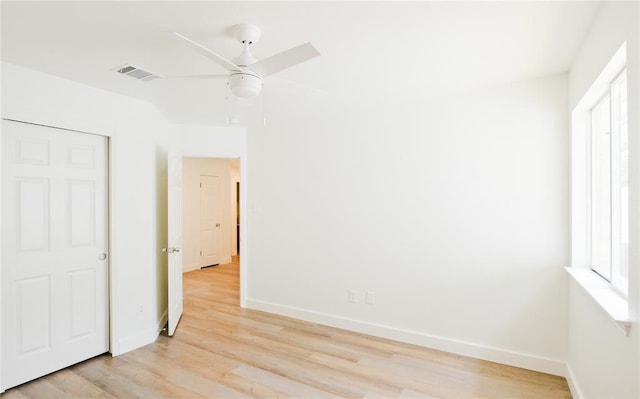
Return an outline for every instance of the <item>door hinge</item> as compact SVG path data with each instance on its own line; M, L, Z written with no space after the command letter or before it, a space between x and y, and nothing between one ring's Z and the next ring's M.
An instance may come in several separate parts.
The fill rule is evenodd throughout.
M202 256L202 251L200 251L200 256Z
M202 188L202 183L200 183L200 188Z

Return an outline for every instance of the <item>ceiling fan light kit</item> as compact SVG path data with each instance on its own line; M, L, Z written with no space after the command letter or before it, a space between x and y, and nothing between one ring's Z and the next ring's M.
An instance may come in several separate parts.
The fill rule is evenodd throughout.
M228 84L231 91L236 97L248 99L257 97L260 93L262 88L262 81L258 76L246 73L232 73L229 78Z
M320 54L311 43L302 44L261 60L255 60L250 51L250 47L260 39L261 31L259 27L249 24L240 24L234 26L231 31L235 37L243 46L242 53L231 61L213 51L201 44L175 31L174 36L178 38L198 52L217 63L229 71L226 75L168 76L155 75L150 80L179 78L227 79L227 85L233 95L242 99L249 99L257 97L262 91L262 80L271 75L320 55Z

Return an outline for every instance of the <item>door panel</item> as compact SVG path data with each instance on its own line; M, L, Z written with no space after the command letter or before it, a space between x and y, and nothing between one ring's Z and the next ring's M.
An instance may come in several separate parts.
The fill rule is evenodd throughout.
M95 332L95 314L93 310L95 307L95 295L94 297L96 277L95 272L92 267L87 269L68 273L71 296L71 330L70 339L75 339Z
M95 217L93 213L95 209L94 201L95 193L94 185L92 181L67 181L68 202L67 206L69 217L68 225L70 226L69 243L72 247L93 245L95 228L94 225Z
M40 276L42 277L29 278L16 281L18 318L17 316L17 328L21 333L17 334L18 342L18 356L24 356L36 351L49 349L51 344L51 321L49 304L50 300L50 280L49 276Z
M47 250L49 241L49 179L38 179L16 178L17 190L17 199L16 204L18 217L16 226L19 239L17 250L21 251Z
M6 389L108 351L108 260L99 258L99 254L108 254L107 229L107 142L105 137L10 121L2 121L2 346L2 388Z
M200 246L201 250L200 263L200 267L218 264L220 259L220 233L221 229L220 210L220 180L218 176L212 176L200 175L200 182Z

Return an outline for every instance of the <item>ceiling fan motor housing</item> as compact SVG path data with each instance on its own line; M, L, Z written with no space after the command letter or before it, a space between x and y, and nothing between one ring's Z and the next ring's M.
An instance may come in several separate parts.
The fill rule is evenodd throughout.
M238 40L242 43L249 43L247 44L255 43L258 41L261 35L261 31L259 27L251 24L238 24L233 27L232 31L236 38Z
M257 76L247 73L233 73L229 78L229 86L233 94L238 97L245 98L254 98L259 95L262 87L261 79Z

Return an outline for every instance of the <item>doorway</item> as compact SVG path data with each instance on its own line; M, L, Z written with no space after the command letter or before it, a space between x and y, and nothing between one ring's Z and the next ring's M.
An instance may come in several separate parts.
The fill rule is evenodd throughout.
M108 139L102 136L16 121L2 120L2 338L2 355L3 389L9 388L103 353L109 350L108 171Z
M238 246L237 191L236 187L239 182L239 159L216 158L182 157L182 245L183 271L186 272L204 267L232 263L232 257L238 254Z
M242 209L247 209L246 180L247 151L246 146L246 129L239 127L221 127L217 128L190 126L181 128L171 133L171 138L167 146L167 174L169 193L174 191L171 187L176 182L175 192L183 189L182 176L183 160L187 157L206 158L235 159L238 178L243 194L241 199ZM182 225L182 212L177 210L182 208L182 194L179 201L174 202L180 206L171 206L171 195L169 195L167 217L168 225L166 251L172 250L169 256L167 290L168 310L168 335L172 335L172 327L177 326L183 307L183 271L182 258L184 247L182 237L183 228L172 229L172 225ZM247 302L246 293L247 281L246 277L248 264L246 255L247 247L246 229L241 229L242 238L239 254L242 260L239 266L239 302L240 307L245 307ZM242 226L247 225L247 212L243 212L240 217ZM180 239L176 240L177 235Z

